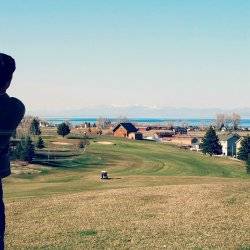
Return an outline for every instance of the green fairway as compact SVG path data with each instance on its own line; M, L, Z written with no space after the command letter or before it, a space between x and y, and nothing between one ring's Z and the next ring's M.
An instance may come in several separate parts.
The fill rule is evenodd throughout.
M235 178L248 179L243 162L223 158L206 156L193 152L180 149L175 146L145 141L131 141L105 137L100 139L93 139L85 152L76 150L74 146L74 140L68 145L57 146L57 151L55 152L51 149L49 158L39 153L39 158L35 162L43 165L41 173L24 173L20 175L14 175L6 180L6 197L9 198L19 196L38 196L53 193L70 192L121 187L136 186L146 186L170 184L181 183L198 183L216 181L220 178ZM99 181L100 170L107 170L111 178L107 183ZM103 141L108 141L113 143L108 145L97 143Z
M239 247L249 246L249 225L246 220L248 203L250 178L246 173L244 163L227 158L205 156L199 153L181 149L175 146L146 141L134 141L110 137L98 137L90 139L90 144L85 151L77 149L78 139L65 139L52 136L45 138L47 149L38 152L33 164L25 167L13 166L13 175L5 180L5 194L7 205L7 214L10 224L7 234L7 244L10 249L20 247L26 249L40 248L49 249L62 249L120 248L124 249L133 248L163 248L168 247L167 243L172 242L170 246L183 249L186 243L190 249L215 248L229 249L223 246L228 243L232 249ZM217 213L219 224L217 230L213 230L214 215L207 212L206 207ZM205 225L194 232L193 236L187 232L189 226L199 227L199 221ZM110 180L100 180L100 174L101 170L108 170ZM239 230L227 231L236 224ZM150 223L151 230L147 229L146 223ZM211 243L207 238L211 234ZM27 223L27 227L23 228L23 224ZM220 238L215 237L221 232ZM185 217L191 211L190 217ZM227 237L231 237L230 244ZM104 211L105 217L101 218ZM187 199L190 203L186 204Z

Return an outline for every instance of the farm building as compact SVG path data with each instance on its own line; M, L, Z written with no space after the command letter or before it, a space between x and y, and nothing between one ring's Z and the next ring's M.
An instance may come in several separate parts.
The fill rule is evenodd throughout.
M171 143L178 145L187 146L188 146L194 149L198 150L202 139L201 137L196 137L185 135L175 135L175 136L168 138L169 139L165 141Z
M191 141L191 150L198 151L200 150L201 139L196 137L194 137Z
M136 140L140 140L142 139L142 135L135 126L131 123L119 123L113 130L113 135L116 137L122 137L131 139Z
M240 139L240 136L237 134L231 134L227 135L223 135L219 137L221 145L222 145L222 152L224 155L231 156L236 156L237 154L237 143ZM239 145L238 146L239 148Z
M138 126L138 131L143 132L149 131L151 129L147 126L140 126L139 128Z
M154 137L158 139L162 139L172 137L175 135L175 132L171 130L167 130L163 131L159 131L154 134Z
M143 137L142 133L138 132L134 133L134 132L130 133L129 132L128 138L134 140L142 140L143 138Z
M188 131L187 128L181 127L177 127L174 129L175 133L175 134L179 134L182 135L187 134Z
M164 126L163 126L148 126L146 131L155 130L167 130L171 128Z

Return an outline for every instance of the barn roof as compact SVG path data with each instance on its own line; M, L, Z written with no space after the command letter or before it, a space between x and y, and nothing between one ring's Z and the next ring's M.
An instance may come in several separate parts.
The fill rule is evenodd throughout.
M136 132L139 130L131 123L119 123L113 130L114 133L121 125L126 131L127 129L127 132Z

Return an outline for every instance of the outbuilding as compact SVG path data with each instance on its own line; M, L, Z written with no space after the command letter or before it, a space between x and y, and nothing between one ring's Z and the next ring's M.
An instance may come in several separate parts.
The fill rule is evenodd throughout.
M114 127L113 131L113 135L116 137L120 137L127 138L135 140L140 140L142 139L142 135L135 126L131 123L127 123L129 122L125 123L120 123Z

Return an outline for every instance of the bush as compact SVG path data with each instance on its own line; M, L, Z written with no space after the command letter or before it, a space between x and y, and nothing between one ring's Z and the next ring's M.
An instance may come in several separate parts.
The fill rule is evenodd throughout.
M45 148L44 142L42 138L43 137L38 137L38 139L36 143L36 147L39 149L41 149Z
M246 167L247 174L250 174L250 158L249 156Z
M247 161L249 157L250 151L250 137L248 136L241 141L241 146L238 153L238 157L240 160Z
M85 145L83 141L80 141L78 145L78 148L82 149L85 148Z
M28 163L32 162L32 160L34 156L34 146L30 137L28 135L27 137L23 137L20 142L16 147L13 154L14 154L14 158L20 160L30 162Z
M64 137L65 136L69 134L70 133L70 129L69 125L64 122L64 123L59 124L57 128L57 132L59 136L60 135Z
M36 118L32 120L30 127L30 133L33 135L40 135L41 133L40 127L40 123L38 119Z
M78 145L78 148L83 149L88 145L89 145L89 141L86 139L84 139L80 141Z

